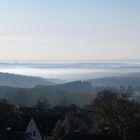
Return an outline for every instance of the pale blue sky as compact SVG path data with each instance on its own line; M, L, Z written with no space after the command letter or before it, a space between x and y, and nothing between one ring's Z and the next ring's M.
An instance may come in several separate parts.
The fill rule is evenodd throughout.
M1 0L0 3L0 60L12 60L17 59L28 60L55 60L53 59L61 60L94 59L140 59L140 0Z

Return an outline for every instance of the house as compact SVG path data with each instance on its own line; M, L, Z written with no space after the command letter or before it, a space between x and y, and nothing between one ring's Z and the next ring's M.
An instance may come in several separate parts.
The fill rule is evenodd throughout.
M37 115L33 117L32 116L29 122L25 131L25 140L45 140L51 135L52 131L54 128L58 120L58 117L56 116L51 116L44 114L40 115Z
M44 140L42 137L40 132L33 118L32 117L25 132L25 140Z

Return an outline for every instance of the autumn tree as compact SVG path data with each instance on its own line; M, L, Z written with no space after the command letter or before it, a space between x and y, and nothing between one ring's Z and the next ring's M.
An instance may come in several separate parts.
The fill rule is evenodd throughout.
M131 100L126 96L122 94L120 94L111 90L106 90L99 93L98 94L94 101L93 100L89 107L94 113L95 115L95 132L98 134L118 135L120 135L124 137L125 140L127 135L128 137L128 133L130 129L140 128L140 104L132 100Z

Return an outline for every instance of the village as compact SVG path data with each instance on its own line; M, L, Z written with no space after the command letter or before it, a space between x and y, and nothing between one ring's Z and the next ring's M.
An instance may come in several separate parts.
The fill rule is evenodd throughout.
M132 139L138 140L140 135L139 123L140 115L140 104L136 102L131 100L126 96L117 94L112 91L106 90L99 93L95 99L88 105L86 105L82 108L77 106L73 104L64 104L58 105L54 107L48 107L48 102L39 100L35 107L19 106L14 105L9 103L4 99L0 99L0 139L3 140L94 140L134 140ZM130 107L132 108L130 111Z

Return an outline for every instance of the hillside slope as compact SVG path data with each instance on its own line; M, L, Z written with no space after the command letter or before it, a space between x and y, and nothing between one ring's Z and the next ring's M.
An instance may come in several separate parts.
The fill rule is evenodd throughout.
M104 87L109 86L117 87L124 86L130 86L128 85L136 86L140 86L140 73L130 73L132 74L128 74L121 76L108 77L95 79L88 80L88 82L89 82L94 86L106 86Z
M40 77L36 77L26 76L19 75L6 73L0 73L0 86L4 86L19 87L25 87L29 88L39 85L53 85L54 83L50 80L44 79Z

